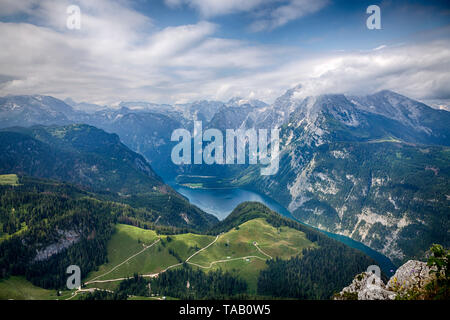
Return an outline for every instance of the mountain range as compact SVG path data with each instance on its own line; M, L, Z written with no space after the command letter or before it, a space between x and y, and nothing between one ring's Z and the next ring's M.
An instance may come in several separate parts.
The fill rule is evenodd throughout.
M385 254L398 264L408 259L421 257L434 241L449 246L450 182L450 112L434 109L422 103L391 91L384 91L362 96L331 94L305 97L301 85L288 90L270 105L260 101L235 98L227 102L203 101L179 105L161 105L144 102L122 102L119 109L99 107L99 111L80 111L55 98L43 96L8 96L0 99L0 127L29 126L40 124L62 125L84 123L116 134L128 148L143 155L154 172L166 179L172 179L178 176L215 176L216 180L228 186L247 188L269 196L288 209L299 220L324 230L349 236ZM196 165L175 166L170 159L170 152L175 143L170 141L171 132L178 128L193 129L193 120L201 120L205 128L231 129L267 128L279 127L281 144L280 169L276 175L264 177L259 175L259 167L246 165Z

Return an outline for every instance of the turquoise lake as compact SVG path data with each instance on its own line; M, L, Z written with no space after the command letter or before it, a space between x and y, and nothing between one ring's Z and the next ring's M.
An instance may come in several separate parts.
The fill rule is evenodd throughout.
M168 182L172 187L181 194L188 198L191 203L197 206L206 212L214 215L221 220L227 217L236 206L245 201L252 201L261 202L273 210L278 212L284 216L295 220L303 224L305 224L292 216L288 210L267 196L250 191L238 188L228 189L193 189L179 185L174 182ZM316 229L332 238L341 242L351 247L362 251L375 260L383 272L389 277L395 272L396 268L389 258L363 244L348 237L328 232L315 228Z

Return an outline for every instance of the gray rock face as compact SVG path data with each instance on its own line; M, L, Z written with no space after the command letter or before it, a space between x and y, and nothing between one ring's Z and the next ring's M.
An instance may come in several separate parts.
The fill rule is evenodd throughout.
M374 274L368 272L364 272L356 276L350 285L344 288L341 292L334 296L333 300L394 300L397 296L406 294L409 290L417 289L421 290L434 278L433 274L430 274L431 268L427 266L425 262L414 260L409 260L408 262L401 266L389 280L386 286L383 281Z
M82 238L79 233L73 230L58 230L57 232L61 237L58 242L49 245L41 250L38 250L34 259L34 263L35 262L43 261L48 259L52 256L58 253L76 243Z
M434 276L430 272L432 269L424 262L419 261L415 260L410 260L400 267L387 283L387 289L398 292L405 292L409 290L416 289L420 289L424 288L426 284L432 280Z
M365 288L365 289L358 293L358 300L391 300L395 299L396 294L392 292L381 288L375 289Z
M339 294L334 297L335 300L394 300L396 293L386 290L385 284L383 282L379 277L374 274L367 272L363 272L355 277L351 284L343 289Z

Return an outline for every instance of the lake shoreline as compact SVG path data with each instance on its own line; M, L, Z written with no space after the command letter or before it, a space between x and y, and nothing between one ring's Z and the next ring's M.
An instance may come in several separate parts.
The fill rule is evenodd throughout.
M263 203L271 209L286 217L296 221L308 227L310 227L340 242L365 253L376 261L386 276L390 277L395 272L397 268L388 257L360 242L343 235L332 233L304 223L294 216L285 208L280 204L266 195L255 192L255 191L237 187L233 188L214 189L212 188L191 188L180 184L172 180L167 183L178 192L187 198L192 204L197 206L204 211L215 216L220 220L225 219L232 211L239 204L246 201L254 201Z

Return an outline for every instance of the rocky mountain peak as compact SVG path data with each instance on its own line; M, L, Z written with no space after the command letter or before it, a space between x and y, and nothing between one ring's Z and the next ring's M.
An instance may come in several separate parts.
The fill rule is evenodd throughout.
M260 100L254 99L247 99L240 97L232 97L226 104L226 106L231 107L235 107L248 106L256 108L262 108L268 106L268 104Z

